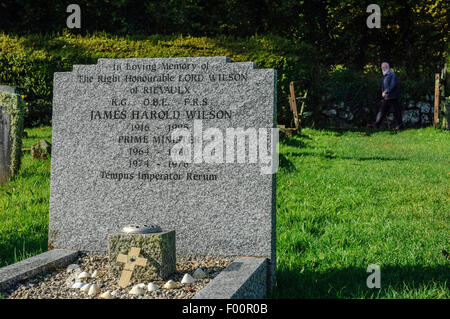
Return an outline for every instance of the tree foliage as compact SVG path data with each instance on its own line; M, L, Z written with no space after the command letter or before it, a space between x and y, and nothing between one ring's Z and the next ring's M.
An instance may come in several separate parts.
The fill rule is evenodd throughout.
M113 57L194 56L229 55L234 61L254 61L261 67L271 67L278 69L278 120L285 123L291 118L286 101L289 81L296 81L302 93L308 88L308 106L313 113L312 122L320 124L320 113L324 106L323 97L329 95L336 99L350 88L364 86L361 92L369 92L379 88L357 83L366 79L369 71L374 86L381 62L388 61L395 70L400 72L403 81L410 89L419 86L420 90L411 90L410 94L428 92L433 83L433 75L440 71L448 56L448 32L449 14L446 0L381 0L377 2L381 9L381 28L367 28L366 21L369 15L365 10L372 1L354 0L339 1L335 0L267 0L253 1L223 0L219 2L204 0L157 0L140 2L129 0L77 0L81 8L81 29L72 29L68 39L64 38L67 17L66 8L71 1L49 0L0 0L0 31L5 32L0 43L0 82L17 86L26 90L28 100L34 105L27 117L27 125L49 123L51 116L51 85L53 72L70 69L71 65L95 63L95 57ZM344 67L349 76L341 78L352 82L326 87L338 75L330 70L337 66ZM370 104L359 94L352 96L351 103L357 107ZM97 31L105 31L117 39L99 40ZM86 43L96 43L90 48ZM80 37L72 41L74 34Z
M220 1L196 0L135 1L129 0L78 0L82 13L82 24L81 33L104 31L115 34L182 34L196 36L206 36L229 35L244 37L259 34L277 34L294 41L304 41L320 50L318 62L326 65L343 64L356 69L360 69L367 64L378 64L384 60L388 60L394 65L405 66L412 72L422 72L437 71L441 68L448 50L447 46L449 14L447 0L381 0L376 2L381 8L382 27L378 29L369 29L366 25L366 20L369 15L365 10L371 1L363 0L310 0L306 1L290 0L240 0L224 0ZM6 0L0 2L0 30L19 33L36 32L60 32L65 28L67 15L66 8L70 1L50 0Z

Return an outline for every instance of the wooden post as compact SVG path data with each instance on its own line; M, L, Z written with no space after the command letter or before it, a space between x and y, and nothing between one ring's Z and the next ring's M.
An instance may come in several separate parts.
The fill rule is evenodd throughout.
M439 91L440 83L439 79L440 77L439 73L436 73L435 76L435 86L434 105L434 117L433 124L436 129L438 127L439 115L439 99L440 95Z
M294 120L295 128L298 129L299 127L299 120L296 102L294 87L294 82L290 82L290 106L294 116Z

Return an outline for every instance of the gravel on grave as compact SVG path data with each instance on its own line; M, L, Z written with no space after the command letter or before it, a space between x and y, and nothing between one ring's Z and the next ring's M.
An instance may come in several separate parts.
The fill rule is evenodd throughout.
M162 287L167 281L152 281L160 287L158 290L149 292L145 287L146 293L142 296L135 296L129 294L132 284L125 288L118 287L118 278L113 278L109 273L107 257L94 255L83 255L78 260L73 262L81 266L81 271L85 271L92 275L96 269L99 277L87 279L85 283L96 283L100 288L100 293L91 297L86 293L82 292L78 289L71 288L76 276L69 273L65 269L58 269L52 272L44 273L25 281L19 283L12 288L6 291L3 298L12 299L97 299L99 295L109 290L113 295L115 299L190 299L233 261L230 257L177 257L176 272L167 280L172 279L178 284L178 288L172 289L166 289ZM181 283L182 277L187 273L191 274L198 268L204 270L208 277L202 279L196 279L194 283L187 285ZM150 282L143 282L146 285Z

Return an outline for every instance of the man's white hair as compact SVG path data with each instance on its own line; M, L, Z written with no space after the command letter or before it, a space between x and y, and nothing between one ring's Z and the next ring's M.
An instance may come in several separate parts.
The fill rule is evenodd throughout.
M381 66L386 65L387 65L388 69L390 69L390 66L388 62L383 62L381 65Z

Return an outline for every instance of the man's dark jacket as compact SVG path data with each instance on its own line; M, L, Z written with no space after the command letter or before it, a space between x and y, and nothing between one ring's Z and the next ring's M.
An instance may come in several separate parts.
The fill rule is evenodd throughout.
M383 92L387 93L384 99L388 100L401 98L400 97L400 86L398 82L396 74L392 71L390 70L389 69L385 75L384 74L382 79L381 86L382 92Z

